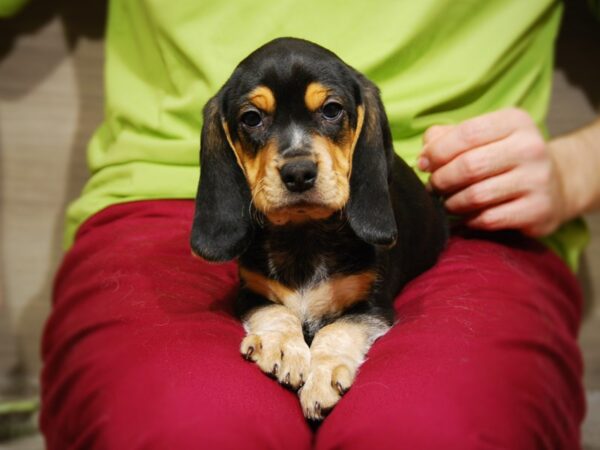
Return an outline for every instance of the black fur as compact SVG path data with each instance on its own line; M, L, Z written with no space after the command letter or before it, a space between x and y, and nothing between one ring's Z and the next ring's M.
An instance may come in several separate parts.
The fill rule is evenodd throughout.
M315 283L316 278L356 274L371 270L377 272L377 279L366 298L349 309L304 325L306 340L310 341L318 329L341 315L373 315L392 322L392 300L406 283L434 264L447 239L446 221L441 204L429 195L411 168L394 153L389 125L377 87L328 50L304 40L285 38L276 40L262 47L241 62L225 85L205 108L201 148L201 175L191 241L194 252L211 261L222 261L239 257L240 266L297 290L308 282ZM274 226L252 208L248 186L222 131L221 121L226 122L233 136L238 134L237 111L243 96L260 84L270 86L282 108L298 120L310 120L302 99L307 86L312 80L335 86L348 102L348 121L354 129L357 124L357 108L362 105L365 111L364 122L353 156L349 200L345 208L327 219L294 225ZM242 286L238 311L240 315L268 301ZM334 129L321 129L315 132L337 139ZM253 152L258 150L262 137L257 135ZM285 136L285 126L271 131Z
M252 240L252 225L250 215L251 194L244 176L226 139L221 123L220 109L216 96L204 107L204 124L201 136L201 146L202 150L200 155L201 175L196 202L195 213L191 236L191 245L194 252L209 261L223 261L233 259L244 251Z

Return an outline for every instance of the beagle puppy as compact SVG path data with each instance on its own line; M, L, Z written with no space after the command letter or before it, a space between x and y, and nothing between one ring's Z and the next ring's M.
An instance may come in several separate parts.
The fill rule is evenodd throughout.
M219 262L237 258L241 283L237 309L247 333L241 344L241 353L283 384L298 391L303 411L307 419L321 420L350 387L369 348L394 323L392 301L406 283L433 265L448 239L442 204L430 196L411 168L394 153L390 129L377 87L330 51L311 42L293 38L279 38L259 48L241 62L226 83L205 106L200 150L201 172L191 236L192 252L208 261Z

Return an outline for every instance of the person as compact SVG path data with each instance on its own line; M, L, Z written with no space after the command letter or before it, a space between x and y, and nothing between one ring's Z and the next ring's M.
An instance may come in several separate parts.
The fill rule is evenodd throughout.
M488 230L516 229L529 236L542 237L552 234L560 225L600 206L600 181L596 175L600 164L600 119L584 128L546 143L539 129L526 111L516 108L509 108L480 116L454 126L434 126L425 131L423 152L418 162L419 168L431 172L429 187L446 195L445 205L447 210L456 214L468 214L467 226Z
M387 449L578 448L584 408L581 355L576 342L581 316L581 292L572 271L588 236L579 215L599 205L600 121L567 136L547 141L544 126L551 80L553 44L563 7L554 0L490 0L486 2L343 2L181 1L177 2L114 0L110 4L107 36L106 119L91 140L88 152L92 175L81 197L68 209L67 252L56 280L52 312L44 332L41 427L49 449L277 449ZM245 55L276 36L299 36L328 47L380 85L398 153L428 176L428 187L444 196L448 212L462 217L467 227L454 234L436 266L409 284L394 302L399 322L375 343L350 390L315 431L304 420L296 394L283 388L238 354L244 330L231 311L238 281L235 263L213 265L191 258L188 244L198 172L197 153L201 108Z

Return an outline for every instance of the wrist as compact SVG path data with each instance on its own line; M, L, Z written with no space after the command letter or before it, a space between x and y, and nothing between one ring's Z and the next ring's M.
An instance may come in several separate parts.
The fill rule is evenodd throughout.
M600 165L600 153L593 142L594 132L590 133L585 128L573 133L555 138L548 143L548 149L555 166L562 192L565 221L586 213L598 206L600 199L600 177L597 172Z

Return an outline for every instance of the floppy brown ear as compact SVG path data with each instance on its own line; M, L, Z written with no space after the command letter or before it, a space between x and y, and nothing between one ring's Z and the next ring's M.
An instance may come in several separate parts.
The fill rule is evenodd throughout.
M251 194L245 178L226 137L221 117L218 94L210 100L203 109L204 121L201 136L200 165L201 171L191 235L191 246L194 253L210 261L228 261L238 256L246 249L252 234L250 212Z
M386 115L379 94L378 88L365 78L360 76L359 81L362 104L358 106L359 111L358 130L363 115L362 126L353 153L350 181L350 197L346 208L349 224L358 237L367 242L375 245L390 246L395 243L398 233L388 187L389 174L393 153L391 134Z

